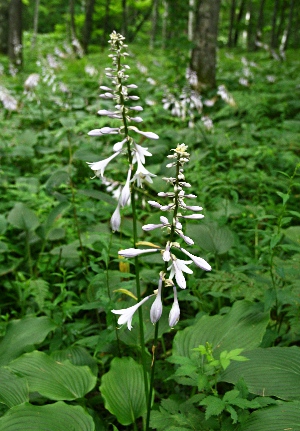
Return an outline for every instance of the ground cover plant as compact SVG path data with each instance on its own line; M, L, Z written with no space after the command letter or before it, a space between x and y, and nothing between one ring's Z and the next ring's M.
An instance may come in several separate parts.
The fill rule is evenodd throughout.
M276 62L264 52L244 55L237 51L224 49L219 52L218 89L200 95L191 88L191 75L186 69L186 59L179 60L175 53L157 50L153 56L133 43L124 59L114 50L77 59L69 48L48 38L38 56L27 62L23 72L11 77L4 59L0 94L3 107L1 114L1 179L0 252L1 294L0 391L1 410L0 430L93 430L122 429L271 431L300 428L299 391L300 290L299 273L300 240L299 209L299 61L293 51L288 52L286 62ZM121 73L105 69L113 66Z

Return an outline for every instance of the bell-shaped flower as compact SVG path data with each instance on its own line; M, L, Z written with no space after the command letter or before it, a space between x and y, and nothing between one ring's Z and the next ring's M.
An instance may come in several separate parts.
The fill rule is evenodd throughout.
M100 129L95 129L91 130L88 134L90 136L101 136L107 134L118 134L119 132L119 128L104 127Z
M179 216L178 214L178 217L181 217L185 219L200 219L204 218L204 215L202 214L193 214L191 215L181 215Z
M169 326L172 328L176 325L179 320L180 316L180 310L178 301L177 296L177 291L175 286L173 286L174 296L174 301L171 309L169 315Z
M103 177L106 166L108 165L110 161L120 154L120 151L117 151L111 156L101 161L97 162L91 162L93 163L87 162L87 163L92 170L95 171L95 175Z
M156 176L157 175L153 174L145 168L141 161L138 153L136 153L137 169L132 180L133 182L136 181L138 186L138 187L142 187L144 181L148 181L146 182L151 183L153 182L151 178Z
M146 132L140 131L137 127L133 126L129 126L128 129L135 131L135 132L140 134L150 139L159 139L159 136L156 134L152 132Z
M194 272L186 265L192 263L192 261L184 261L175 257L175 256L171 254L172 263L168 269L168 270L172 270L170 272L169 278L172 280L174 276L177 283L180 288L185 289L186 287L186 281L183 272L191 274Z
M120 226L121 222L120 206L119 202L112 216L110 221L111 227L113 232L118 231L119 231Z
M194 244L194 241L189 237L183 234L183 232L179 229L175 229L175 232L187 243L185 244L192 245Z
M115 310L110 310L115 314L119 314L120 316L118 320L118 325L122 325L127 322L127 326L130 331L132 328L132 319L134 314L139 307L149 299L149 298L154 295L149 295L140 301L140 302L133 306L125 309Z
M129 107L129 109L135 111L139 112L143 111L143 108L140 106L133 106Z
M117 253L120 255L127 258L135 257L140 255L159 251L161 249L141 249L130 248L122 250L121 250Z
M163 308L161 296L162 286L162 276L160 276L158 287L158 290L155 301L153 303L150 310L150 319L153 324L157 323L160 318L162 314L162 310Z
M123 208L127 203L130 197L130 184L131 172L132 172L130 168L128 171L127 178L126 182L122 190L119 202L121 207Z
M152 206L156 208L161 209L162 205L155 201L148 201L148 203Z
M203 259L192 254L183 248L180 247L180 250L190 258L196 265L197 266L206 271L211 271L211 266Z
M145 164L145 156L152 156L152 154L148 151L148 148L145 148L135 143L134 142L135 150L137 151L133 152L133 162L134 164L137 160L136 153L137 153L142 164Z
M119 142L115 143L113 147L113 151L121 151L125 142L127 141L127 138L125 138L125 139Z
M163 259L165 262L169 262L169 261L171 257L170 251L171 245L170 241L168 241L166 245L166 247L162 255Z

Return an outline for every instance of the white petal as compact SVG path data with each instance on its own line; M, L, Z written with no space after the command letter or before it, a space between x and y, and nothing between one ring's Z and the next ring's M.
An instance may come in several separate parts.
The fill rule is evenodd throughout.
M177 293L175 285L173 288L174 292L174 301L171 309L169 315L169 326L172 328L176 325L179 320L180 316L180 311L179 304L177 298Z
M100 90L101 89L105 91L114 91L108 87L104 86L100 86Z
M205 260L192 254L183 248L180 248L180 250L192 259L192 260L197 266L206 271L211 271L212 268L211 267Z
M138 86L134 84L130 84L126 86L128 87L127 88L135 89L139 87Z
M120 314L120 316L118 320L118 324L121 325L127 322L127 326L130 331L132 328L131 322L134 314L137 309L153 295L149 295L140 301L140 302L133 306L126 309L114 310L110 310L115 314Z
M158 288L158 292L156 298L151 307L150 312L150 319L153 324L157 323L157 322L160 318L162 314L163 305L162 304L161 295L162 283L162 279L160 276Z
M129 108L130 110L139 111L137 112L143 111L143 108L140 106L133 106Z
M179 216L186 219L200 219L204 218L204 215L202 214L194 214L190 215L186 215L182 216L183 215Z
M109 115L114 114L114 112L106 110L100 110L96 113L98 113L98 115Z
M123 146L127 139L125 139L121 141L116 143L115 145L114 143L113 150L114 151L121 151L123 147Z
M143 122L143 119L140 117L129 117L130 120L138 123Z
M130 197L130 185L131 169L129 169L126 182L122 190L120 198L120 206L123 208L127 203Z
M159 139L159 136L156 134L152 132L144 132L140 131L137 127L133 126L129 126L128 129L135 131L137 133L141 134L146 137L150 139Z
M160 210L161 206L158 202L154 201L148 201L148 203L152 206L156 208L159 208Z
M131 248L127 249L121 250L117 253L120 255L124 257L129 258L138 256L142 254L150 253L159 251L161 249L140 249Z
M160 228L164 226L163 224L149 224L142 226L142 229L145 231L149 231L153 230L157 228Z
M161 215L160 220L164 225L169 225L170 224L167 218L168 217L162 216Z
M111 227L113 232L118 231L120 227L121 221L120 209L119 204L118 204L112 216L110 221Z

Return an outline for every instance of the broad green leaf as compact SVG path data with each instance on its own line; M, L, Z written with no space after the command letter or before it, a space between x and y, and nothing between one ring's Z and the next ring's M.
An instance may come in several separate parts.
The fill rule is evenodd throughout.
M6 219L4 215L0 214L0 235L4 234L6 232L7 228L7 223Z
M52 353L51 356L54 360L62 362L63 361L68 360L74 365L81 366L85 365L89 366L93 373L93 374L97 375L98 371L97 361L96 361L84 347L80 346L72 346L64 350L57 351Z
M105 401L105 406L110 412L116 416L119 422L123 425L128 425L135 422L135 420L146 412L146 403L145 390L142 366L138 364L130 357L122 358L114 358L111 363L110 371L103 376L100 390Z
M116 206L116 202L109 194L96 190L79 190L78 193L79 194L103 201L113 206Z
M30 231L35 230L40 224L38 219L34 212L24 204L19 202L18 201L8 215L8 220L10 224L19 229Z
M256 411L250 415L250 417L246 421L241 428L241 431L296 431L300 429L300 402L293 401L295 402L285 402L279 405L273 406Z
M7 412L4 416L0 418L0 431L83 431L94 431L95 429L94 423L90 415L80 406L71 406L62 402L58 402L50 405L40 406L34 406L28 403L14 407Z
M242 354L250 360L243 362L232 362L230 366L221 374L221 380L226 382L235 383L242 377L251 393L263 396L274 396L286 400L300 400L300 347L273 347L269 348L259 348Z
M48 398L55 400L72 400L83 397L87 393L92 390L96 383L96 378L87 366L78 366L72 365L69 361L61 362L56 361L42 352L35 351L24 355L9 364L11 370L19 375L27 378L30 392L35 391Z
M234 244L234 238L233 234L230 229L226 226L219 227L217 223L209 223L211 224L201 225L189 224L186 231L188 236L192 237L196 245L205 250L213 253L222 254L228 251Z
M0 403L6 404L9 408L29 401L29 393L28 386L26 378L19 377L15 375L9 370L3 367L0 367Z
M300 226L291 226L283 231L285 236L290 240L300 245Z
M252 349L258 347L262 339L269 320L269 314L263 311L263 305L258 303L256 305L246 301L236 301L233 305L230 311L226 315L222 316L218 315L214 316L203 316L194 324L177 333L174 339L173 352L174 356L186 356L191 357L193 353L192 349L208 342L212 344L214 353L217 357L224 350L230 351L237 348L242 349Z
M0 365L8 364L10 361L16 358L26 351L33 350L35 344L39 344L43 341L50 331L54 330L56 326L48 317L44 316L40 317L29 317L19 320L13 320L8 324L4 338L0 341Z

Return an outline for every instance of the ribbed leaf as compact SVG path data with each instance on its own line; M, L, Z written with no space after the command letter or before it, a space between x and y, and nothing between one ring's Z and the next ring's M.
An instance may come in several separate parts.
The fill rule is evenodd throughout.
M259 346L266 329L269 319L268 313L264 312L262 304L255 304L245 301L236 301L229 313L224 316L217 315L215 316L204 316L197 321L194 325L188 327L182 331L179 331L175 336L173 349L174 355L185 356L191 357L192 349L208 342L212 344L214 352L218 355L225 350L229 351L238 348L252 349Z
M7 412L4 416L0 418L0 431L94 431L95 429L94 423L91 417L86 413L82 407L78 406L70 406L62 402L58 402L54 404L43 406L34 406L28 403L14 407Z
M87 393L92 390L96 383L96 378L87 366L74 366L69 361L63 362L58 362L53 359L42 352L35 351L24 355L11 363L9 367L12 371L27 378L30 392L36 391L48 398L56 400L72 400L83 397Z
M116 416L119 422L123 425L128 425L132 423L146 412L146 404L145 391L142 366L138 364L130 357L124 358L114 358L111 363L110 371L102 376L102 382L100 389L105 401L105 406L110 412Z
M280 405L273 406L256 411L252 413L241 429L241 431L284 431L282 430L291 431L295 431L300 430L300 402L285 402Z
M27 351L35 345L41 343L45 338L49 332L56 328L56 326L46 315L41 317L28 317L21 320L13 320L8 324L5 336L0 343L0 365L8 364L10 361L16 358L26 351Z
M274 347L263 349L259 348L248 352L243 352L243 356L246 356L249 360L245 362L232 362L231 364L221 376L221 380L235 384L242 376L250 392L262 396L274 396L286 400L300 400L300 347Z
M15 376L12 372L2 366L0 369L0 402L7 405L8 407L12 407L23 403L29 401L29 394L27 380L23 378Z
M191 224L187 226L187 235L192 237L196 245L207 251L219 254L222 254L228 251L234 244L234 237L232 231L226 226L220 226L216 223L212 223L208 224L197 225Z
M40 224L38 219L34 212L25 205L25 204L18 202L10 212L7 218L10 224L19 229L30 231L35 230Z
M56 361L62 362L63 361L68 360L74 365L81 366L85 365L89 366L93 373L93 374L97 375L98 369L97 362L84 347L80 346L72 346L64 350L53 352L50 356Z

